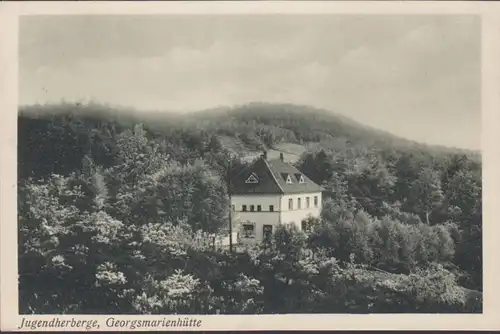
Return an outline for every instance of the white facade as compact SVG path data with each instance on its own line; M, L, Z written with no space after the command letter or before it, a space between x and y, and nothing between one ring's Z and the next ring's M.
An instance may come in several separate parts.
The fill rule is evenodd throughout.
M302 220L306 219L310 216L315 217L320 217L321 211L321 202L322 204L321 191L316 193L307 193L297 194L283 195L281 199L281 206L283 209L281 212L281 222L286 224L289 223L295 223L300 230Z
M231 197L233 226L238 228L239 236L239 242L244 243L248 243L261 242L264 238L264 230L272 229L273 233L279 224L295 224L298 229L301 230L301 221L310 217L319 217L321 212L321 202L322 204L321 192L306 193L275 195L259 195L255 194L239 195L234 195Z

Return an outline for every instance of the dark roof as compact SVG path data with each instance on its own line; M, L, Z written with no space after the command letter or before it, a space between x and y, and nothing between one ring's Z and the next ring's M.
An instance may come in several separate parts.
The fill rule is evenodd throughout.
M291 164L284 162L279 159L273 160L268 160L261 157L251 165L246 167L231 180L231 194L280 194L303 193L319 192L323 189L307 177ZM244 182L253 174L257 179L258 183L248 183ZM289 185L286 181L289 176L293 182ZM301 175L304 182L300 184Z

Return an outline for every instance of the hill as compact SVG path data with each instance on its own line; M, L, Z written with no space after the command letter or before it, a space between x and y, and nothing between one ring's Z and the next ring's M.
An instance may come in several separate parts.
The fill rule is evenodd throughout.
M110 126L115 130L128 128L140 123L157 136L165 138L181 132L188 133L197 133L203 137L215 135L227 150L248 162L260 154L263 149L268 150L271 157L276 156L282 151L288 160L296 162L307 151L322 149L330 150L341 147L355 147L370 150L409 150L421 151L435 155L464 154L479 162L481 153L467 150L422 144L355 122L344 116L326 110L305 106L286 104L252 103L233 107L224 107L185 114L166 112L140 111L130 108L119 108L96 104L87 105L64 103L55 105L47 105L25 106L20 108L19 125L19 132L36 134L39 126L43 128L49 125L61 125L78 120L79 126L71 125L72 129L78 133L80 143L89 140L82 138L93 136L97 128ZM19 137L21 148L32 147L25 155L36 160L43 151L46 156L48 147L42 147L44 140L30 140L29 135ZM20 161L26 161L21 149ZM79 151L79 147L67 157ZM24 140L29 140L30 145L25 144ZM81 146L75 142L75 146Z

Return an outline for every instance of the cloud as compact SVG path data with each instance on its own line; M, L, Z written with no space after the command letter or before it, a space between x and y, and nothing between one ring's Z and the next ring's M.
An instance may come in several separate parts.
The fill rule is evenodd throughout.
M21 98L25 103L66 100L93 99L113 104L128 105L143 109L189 110L209 108L213 106L259 101L302 103L332 109L360 121L400 134L421 140L428 140L420 132L425 131L434 141L444 128L471 124L470 136L455 134L450 129L450 142L472 143L478 135L480 86L479 24L472 18L445 19L441 18L354 19L321 17L280 20L270 18L214 20L206 20L196 28L183 20L177 31L159 22L137 24L137 29L109 23L106 27L111 31L108 44L104 32L86 35L84 30L78 30L89 43L89 50L66 39L59 33L45 31L43 39L29 38L23 43L21 59ZM50 52L41 47L51 37L55 41ZM81 28L93 29L82 23ZM54 31L62 26L52 25Z

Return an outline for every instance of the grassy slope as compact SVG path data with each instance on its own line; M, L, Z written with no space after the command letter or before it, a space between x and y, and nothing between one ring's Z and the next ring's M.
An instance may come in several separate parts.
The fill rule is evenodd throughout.
M267 150L267 152L269 159L278 159L281 153L283 153L286 161L293 163L297 161L304 152L309 148L316 146L314 143L300 144L286 142L275 145L273 148ZM262 152L253 148L236 138L228 136L220 135L218 137L224 147L234 153L243 155L243 160L250 162L259 156Z

